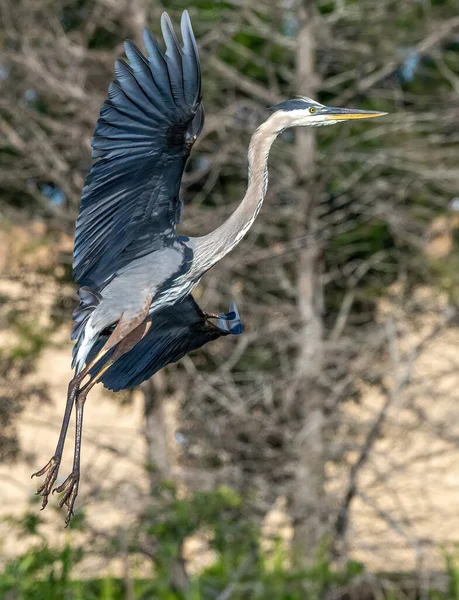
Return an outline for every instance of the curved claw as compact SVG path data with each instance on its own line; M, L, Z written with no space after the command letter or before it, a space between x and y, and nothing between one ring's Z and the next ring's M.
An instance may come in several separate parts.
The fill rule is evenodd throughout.
M31 475L31 478L41 476L47 473L46 479L43 484L39 486L36 492L36 495L41 495L43 498L41 509L42 511L47 505L48 501L48 497L55 482L58 476L61 458L57 456L53 456L50 460L42 469Z
M43 468L36 472L31 475L31 478L36 477L42 476L45 473L50 469L53 463L54 460L55 462L55 457L53 456L49 461Z
M78 472L72 472L62 484L53 490L53 495L55 492L64 494L59 503L59 507L62 508L64 504L68 507L67 516L65 520L65 527L69 525L71 518L74 514L73 507L78 493L80 473Z
M236 314L233 310L232 312L224 313L219 313L218 316L219 319L230 320L234 319L236 316Z

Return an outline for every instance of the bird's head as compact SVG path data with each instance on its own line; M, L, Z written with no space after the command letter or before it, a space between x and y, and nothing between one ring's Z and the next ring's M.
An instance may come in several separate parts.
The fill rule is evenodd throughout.
M280 131L289 127L300 126L307 126L314 127L330 125L346 120L372 118L388 114L384 112L355 109L341 108L326 106L306 97L298 97L298 98L284 101L272 107L272 115L270 120L278 121Z

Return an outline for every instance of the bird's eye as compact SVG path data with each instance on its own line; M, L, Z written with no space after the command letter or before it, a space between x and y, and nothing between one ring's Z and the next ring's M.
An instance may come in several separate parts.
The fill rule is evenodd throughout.
M315 113L316 109L314 107L310 107L309 110L309 111L311 114Z

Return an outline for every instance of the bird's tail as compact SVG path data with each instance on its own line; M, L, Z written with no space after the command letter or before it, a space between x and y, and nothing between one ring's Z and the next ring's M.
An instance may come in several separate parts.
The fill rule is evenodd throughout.
M99 292L88 287L84 286L79 289L78 294L80 300L79 304L73 313L72 317L75 323L71 333L71 339L76 341L73 350L72 368L76 368L76 375L80 372L84 366L86 358L92 346L93 338L89 330L88 323L89 319L95 309L99 304L102 298Z

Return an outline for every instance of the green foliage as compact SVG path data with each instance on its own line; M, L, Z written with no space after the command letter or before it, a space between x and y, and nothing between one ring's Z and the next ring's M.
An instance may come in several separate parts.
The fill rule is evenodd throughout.
M24 599L29 598L39 600L56 600L67 597L68 591L76 586L70 580L70 571L83 557L82 548L66 545L61 549L52 548L45 541L42 544L33 547L7 564L0 578L0 597L4 598L8 595L13 598Z
M128 585L126 579L112 576L82 580L77 578L78 567L84 558L90 558L91 544L66 541L63 546L51 545L39 531L45 521L31 513L26 513L22 519L10 518L9 522L21 537L31 542L30 548L8 563L0 573L0 597L13 600L120 600L127 597L127 585L131 591L129 597L138 600L157 598L164 600L212 600L223 596L235 600L318 600L341 590L350 589L355 579L361 577L364 571L361 564L351 560L340 570L330 564L325 551L318 557L315 565L307 570L288 567L292 558L279 542L270 553L262 551L260 531L244 517L246 502L230 488L223 486L212 492L199 492L187 498L179 498L174 486L167 482L156 490L157 499L169 498L160 513L154 517L154 512L143 515L137 525L144 527L149 520L153 521L146 531L150 540L156 543L158 550L152 561L152 578L134 578ZM180 557L181 545L185 537L205 531L210 549L214 551L215 562L191 579L187 590L177 590L172 578L173 560ZM445 568L449 582L448 590L431 590L428 595L429 600L459 600L459 569L457 558L445 551ZM408 597L394 585L382 598L396 600ZM133 544L128 547L132 557L138 556L139 547Z
M446 570L449 577L448 598L450 600L459 600L459 563L456 557L452 556L449 552L444 552L444 556L445 560Z
M8 319L11 330L15 332L19 338L19 342L15 345L8 349L4 358L13 361L23 361L27 359L33 360L37 358L48 342L50 331L40 329L32 322L26 319L23 313L14 310L10 312Z
M324 592L336 585L346 584L362 572L362 565L351 561L343 570L335 570L324 557L320 557L314 567L307 570L288 567L289 555L279 542L270 553L262 552L260 532L252 520L246 519L247 502L231 488L222 486L212 492L198 492L186 498L180 498L171 482L166 482L155 491L155 500L161 503L161 509L156 505L140 517L133 529L132 541L128 550L133 557L139 555L138 537L134 529L139 528L158 549L152 560L152 577L148 579L135 578L129 583L135 599L160 598L164 600L211 600L230 590L230 599L237 600L269 598L273 600L313 600L321 598ZM15 600L94 600L117 600L126 597L126 580L109 576L88 580L77 580L76 575L80 562L91 555L91 544L71 542L71 534L63 546L51 544L41 532L47 521L28 511L22 518L11 517L7 520L18 536L30 543L29 549L8 563L0 574L0 597ZM176 590L172 575L175 560L180 558L184 538L198 533L204 534L216 559L212 564L190 580L188 591ZM113 540L106 540L107 551L113 549ZM81 528L83 533L90 535L83 522Z
M160 541L161 549L157 556L156 563L156 568L163 572L168 570L171 562L179 555L181 547L185 538L200 530L209 530L209 544L220 555L225 558L224 562L228 567L236 568L241 555L248 551L257 537L252 523L244 519L242 513L242 500L233 490L225 486L221 486L214 492L198 492L189 498L181 499L177 497L176 489L169 484L167 490L170 497L169 502L159 515L154 508L147 518L153 521L147 529L147 533Z
M132 599L191 600L214 600L224 594L232 600L318 600L329 594L351 587L355 579L362 576L364 570L361 564L351 560L340 570L330 564L325 546L318 556L315 565L307 569L288 566L293 558L279 540L269 552L262 550L260 530L245 516L248 502L228 486L221 486L212 492L199 492L185 498L180 497L173 483L165 481L153 493L154 505L139 518L132 528L128 552L134 560L141 552L138 531L147 536L149 547L156 546L157 550L151 558L152 577L148 578L133 578L129 583L124 579L110 575L86 580L77 579L78 568L83 559L90 558L92 550L91 543L73 541L70 533L63 545L51 544L41 532L47 521L32 512L25 513L22 518L10 517L8 522L19 538L28 540L29 549L7 563L0 575L0 597L12 600L118 600L126 598L128 584ZM204 534L215 559L212 564L190 579L187 589L177 589L173 577L174 561L181 558L182 545L185 538L198 533ZM448 575L449 587L446 591L430 590L429 600L459 600L459 569L456 557L445 551L445 570ZM394 586L385 598L396 600L405 596ZM113 540L105 539L107 553L113 553ZM83 518L79 526L83 534L90 535Z

